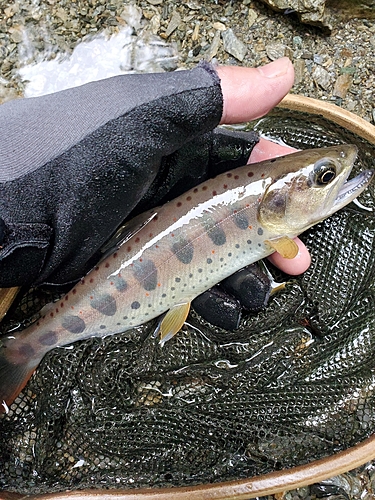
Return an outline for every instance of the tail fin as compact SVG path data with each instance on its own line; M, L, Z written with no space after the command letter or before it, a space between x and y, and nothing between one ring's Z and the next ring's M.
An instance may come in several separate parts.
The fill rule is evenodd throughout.
M1 338L0 357L0 413L4 413L13 402L25 386L38 365L40 360L31 359L26 358L14 349L11 340L14 340L17 345L16 339L8 339L4 341Z

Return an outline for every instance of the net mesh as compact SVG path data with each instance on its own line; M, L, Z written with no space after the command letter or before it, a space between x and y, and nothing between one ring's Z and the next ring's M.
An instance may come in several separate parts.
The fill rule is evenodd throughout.
M80 342L66 348L55 349L46 356L24 390L0 421L0 489L27 494L86 488L161 486L178 486L242 478L303 464L355 445L370 435L375 427L375 282L374 278L375 194L373 184L356 203L316 226L302 236L312 255L312 266L302 276L290 278L266 263L277 282L285 282L285 287L272 296L266 310L245 315L238 330L230 332L214 328L192 311L183 330L162 348L154 337L155 321L120 335ZM361 148L355 171L371 168L375 150L373 146L336 127L333 131L320 119L306 121L306 117L278 115L257 122L256 128L297 147L318 147L340 142L356 142ZM27 293L18 307L1 327L3 331L28 322L44 303L51 300L51 291L35 290Z

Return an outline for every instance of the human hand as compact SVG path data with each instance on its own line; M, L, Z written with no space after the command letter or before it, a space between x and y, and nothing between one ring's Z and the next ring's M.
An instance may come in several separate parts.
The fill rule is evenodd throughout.
M220 67L217 70L220 77L224 101L222 124L229 124L249 121L261 117L273 108L284 96L290 89L293 83L294 75L293 66L287 58L283 58L262 68ZM236 329L239 325L243 307L247 310L258 310L267 303L271 288L270 280L255 264L239 271L216 286L195 299L193 305L196 311L213 324L229 330ZM307 249L300 239L295 238L299 251L296 257L292 259L286 259L276 252L268 258L274 265L288 274L295 275L300 274L308 268L311 260ZM248 163L254 163L278 156L293 153L294 149L274 143L261 137L251 153Z
M223 66L217 69L221 82L224 104L221 123L230 124L251 121L268 113L289 92L294 80L294 70L292 64L288 58L284 57L260 68L227 67ZM287 274L296 275L303 273L309 266L311 261L308 251L300 239L295 238L300 251L294 259L286 259L276 252L270 256L269 260ZM259 142L254 148L250 157L249 163L254 163L293 152L293 148L285 147L261 138Z

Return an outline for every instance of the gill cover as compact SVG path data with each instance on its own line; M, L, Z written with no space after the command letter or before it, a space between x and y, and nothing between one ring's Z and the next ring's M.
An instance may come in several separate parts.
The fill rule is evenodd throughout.
M327 156L318 158L314 163L302 165L300 169L281 175L272 182L266 190L258 209L258 215L260 223L269 230L279 234L298 234L323 218L327 215L336 198L336 193L344 182L350 171L335 158Z

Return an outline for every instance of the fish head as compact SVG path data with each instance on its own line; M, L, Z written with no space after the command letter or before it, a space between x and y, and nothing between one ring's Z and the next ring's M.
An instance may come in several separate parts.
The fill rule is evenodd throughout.
M369 185L375 171L367 170L362 172L354 178L347 181L357 156L357 147L353 145L336 145L330 147L306 150L277 158L270 168L267 186L258 206L258 218L261 225L276 235L296 236L315 224L323 220L345 206L359 195Z

